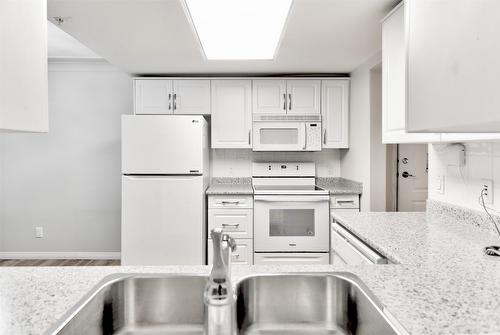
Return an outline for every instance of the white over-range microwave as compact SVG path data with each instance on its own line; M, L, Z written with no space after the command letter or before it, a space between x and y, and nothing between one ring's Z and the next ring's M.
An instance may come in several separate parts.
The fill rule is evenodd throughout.
M321 138L321 115L254 115L253 120L253 151L321 151L322 147Z

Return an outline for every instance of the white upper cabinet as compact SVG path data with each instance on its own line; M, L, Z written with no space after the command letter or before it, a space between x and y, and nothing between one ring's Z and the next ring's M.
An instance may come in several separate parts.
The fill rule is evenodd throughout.
M500 1L490 0L486 1L468 0L420 0L407 2L407 11L408 92L407 131L457 132L500 132L500 96L499 91L500 65L500 18Z
M282 79L263 79L261 80L253 80L253 113L282 114L288 113L293 114L320 114L320 94L321 80L295 79L284 80Z
M287 113L300 114L320 114L320 94L321 80L313 80L299 79L297 80L287 80Z
M48 77L47 54L47 1L33 0L23 1L0 1L0 47L1 51L0 60L0 131L47 132L49 127L48 122Z
M173 114L173 104L172 100L173 90L173 80L153 79L141 79L134 81L135 93L135 114Z
M349 79L334 79L330 80L322 80L321 107L323 138L323 148L348 148L349 132Z
M253 80L253 113L281 114L287 113L286 80L265 79L263 80Z
M408 133L407 104L410 103L406 100L412 93L405 90L408 84L406 51L405 46L406 33L405 26L407 15L405 16L406 5L401 3L386 18L383 23L383 37L382 48L383 58L382 123L382 135L384 143L417 143L440 142L457 142L491 140L496 140L500 139L500 133L440 133L416 132ZM430 84L430 79L426 78L425 82ZM475 114L472 110L471 115Z
M201 114L210 114L210 80L180 79L182 80L158 79L135 79L135 114L190 114L194 115Z
M382 36L382 139L383 143L403 143L436 142L440 141L440 134L426 133L427 134L415 133L410 134L406 132L406 75L405 28L404 6L402 2L394 11L387 16L383 23Z
M211 148L251 148L252 118L252 80L212 80L211 87L212 110L211 125Z
M184 80L174 80L173 101L173 108L174 114L200 114L205 115L210 114L210 80L195 80L188 79Z

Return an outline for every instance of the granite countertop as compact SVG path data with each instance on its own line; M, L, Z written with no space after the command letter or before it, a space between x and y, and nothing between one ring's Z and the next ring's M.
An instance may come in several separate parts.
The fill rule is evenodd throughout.
M251 178L211 178L210 185L206 191L206 195L253 195L253 189L251 181Z
M249 195L253 194L253 191L251 178L245 177L240 178L211 178L210 185L206 192L207 195ZM332 194L362 194L362 183L348 179L339 177L317 177L316 182L317 186L327 190Z
M317 186L327 190L332 194L362 194L363 188L362 183L348 179L340 177L317 177L316 182Z
M431 210L426 213L345 213L335 214L335 219L368 244L390 260L400 265L386 265L394 270L393 278L385 279L385 285L394 289L391 293L381 291L379 297L395 316L413 334L500 334L500 260L483 254L483 247L500 244L498 236L494 234L493 227L478 227L474 224L457 216L443 215L444 210L434 203Z
M288 266L233 266L232 271L233 280L252 273L281 272L350 272L358 276L376 296L384 306L411 334L500 334L500 261L484 256L481 249L484 245L498 244L498 238L487 229L465 223L450 215L432 213L364 213L342 214L337 217L340 222L380 252L398 264L389 265L335 266L330 265ZM209 266L171 266L167 267L90 267L0 268L0 334L41 334L60 318L106 275L117 273L208 273Z

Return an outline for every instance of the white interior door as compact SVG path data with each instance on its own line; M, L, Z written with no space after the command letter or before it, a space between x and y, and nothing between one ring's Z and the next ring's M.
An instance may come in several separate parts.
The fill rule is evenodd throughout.
M402 212L415 211L426 211L426 202L428 195L428 144L399 144L398 161L398 211Z
M205 261L205 229L204 208L205 202L202 176L122 176L122 240L121 247L122 265L202 265Z

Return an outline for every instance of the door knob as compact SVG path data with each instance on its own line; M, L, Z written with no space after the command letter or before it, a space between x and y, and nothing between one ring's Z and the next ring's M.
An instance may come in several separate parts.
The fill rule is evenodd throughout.
M410 174L406 171L405 170L402 174L402 177L405 178L411 177L415 177L414 175Z

